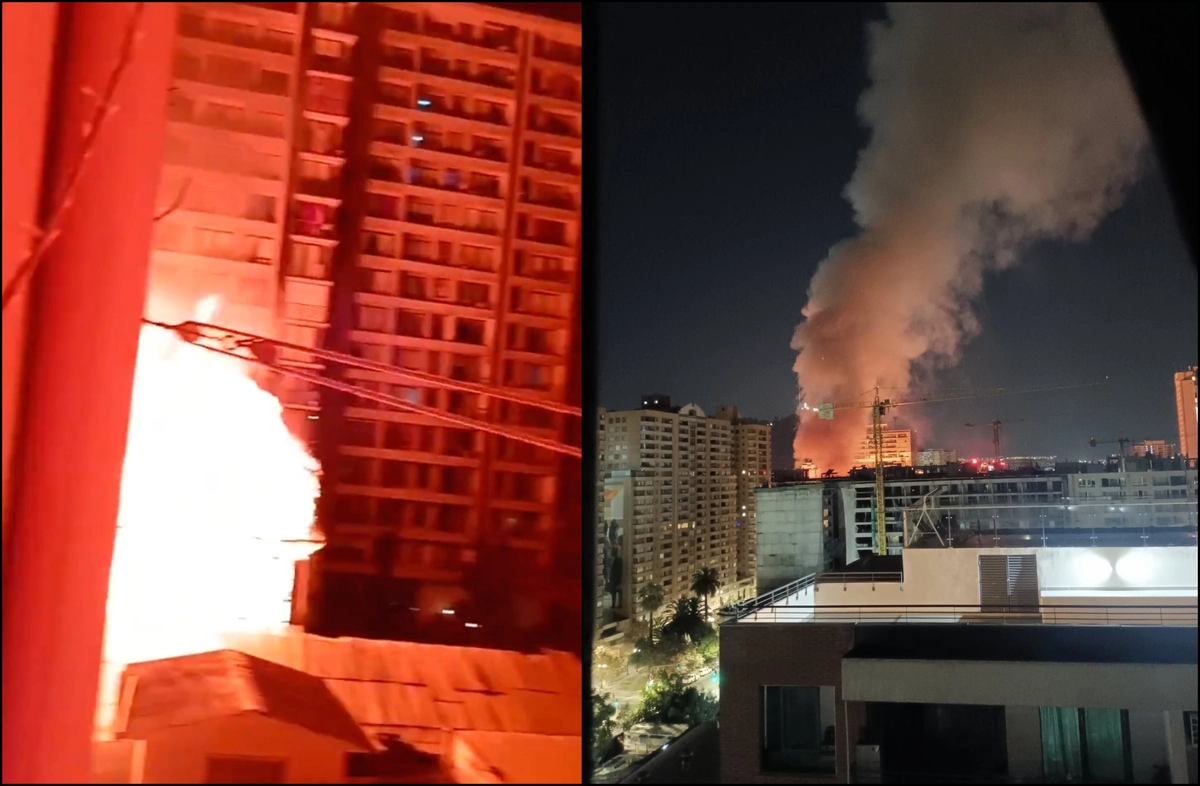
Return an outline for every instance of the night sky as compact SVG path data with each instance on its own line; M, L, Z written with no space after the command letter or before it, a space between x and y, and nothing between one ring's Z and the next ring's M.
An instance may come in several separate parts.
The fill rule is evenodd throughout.
M744 416L769 418L791 413L796 406L795 353L789 346L813 273L832 245L857 234L850 207L841 194L869 137L856 116L855 105L866 84L864 23L885 16L881 4L641 4L601 4L598 138L588 148L598 159L592 210L598 210L599 404L609 409L633 408L641 393L662 392L712 411L719 404L736 404ZM1153 166L1086 244L1042 243L1032 248L1019 267L990 276L976 308L983 331L967 345L958 366L940 371L928 390L1026 387L1110 380L1099 387L906 408L896 424L916 428L919 446L956 449L967 455L991 455L991 427L966 429L964 423L1003 420L1004 455L1056 455L1066 458L1096 458L1100 451L1087 448L1088 437L1177 440L1172 374L1197 361L1197 276L1186 255L1163 181Z

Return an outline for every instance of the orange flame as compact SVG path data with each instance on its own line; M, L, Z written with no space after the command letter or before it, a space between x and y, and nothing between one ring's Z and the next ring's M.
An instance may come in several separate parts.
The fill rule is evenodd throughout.
M111 669L123 664L221 648L221 634L270 631L287 628L295 561L307 557L318 545L313 527L318 486L316 462L283 423L281 404L246 375L244 363L186 343L169 331L145 325L140 338L108 601L104 659ZM220 301L205 298L196 309L196 320L212 320Z

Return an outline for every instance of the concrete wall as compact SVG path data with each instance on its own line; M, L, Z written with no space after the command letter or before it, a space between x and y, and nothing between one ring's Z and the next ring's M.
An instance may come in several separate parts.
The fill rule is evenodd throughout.
M757 592L762 594L806 575L824 570L824 536L822 524L822 484L807 484L806 485L760 489L755 492L757 500Z
M1196 664L1066 663L852 658L842 662L843 695L850 701L880 702L1077 707L1188 711L1196 709L1198 685Z
M1010 777L1036 779L1041 777L1043 773L1041 741L1041 727L1039 707L1005 706L1006 740L1008 763L1008 773Z
M1025 554L1037 553L1039 585L1042 590L1076 590L1081 595L1057 598L1052 602L1062 604L1113 603L1111 592L1142 592L1133 603L1144 605L1196 605L1197 549L1193 547L1150 547L1145 548L1053 549L1014 548L984 549L909 549L904 552L904 583L853 584L830 591L830 585L822 585L813 598L816 605L893 604L897 605L948 604L975 605L979 603L978 559L980 555ZM1155 587L1171 592L1192 591L1190 596L1153 595Z
M1166 735L1164 727L1163 712L1143 710L1130 710L1128 716L1134 783L1153 783L1154 766L1166 766L1168 762Z
M286 760L285 783L342 783L345 779L345 753L356 750L350 743L322 736L310 731L260 715L247 713L239 716L216 719L164 730L147 737L145 765L145 783L204 783L208 756L223 756Z
M854 644L854 625L763 625L727 624L720 627L722 667L720 722L720 783L848 783L847 767L854 755L852 746L857 743L863 722L863 707L843 702L841 688L841 660ZM761 755L762 715L762 689L763 685L830 686L835 687L836 729L836 772L824 774L780 773L763 772Z

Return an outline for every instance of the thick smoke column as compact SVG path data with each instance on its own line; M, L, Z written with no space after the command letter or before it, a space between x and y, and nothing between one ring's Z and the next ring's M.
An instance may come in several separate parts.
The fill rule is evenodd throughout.
M1138 177L1146 140L1145 128L1132 92L1098 9L1092 4L892 4L888 21L869 26L869 87L860 100L859 113L873 133L846 191L862 231L859 237L835 246L816 272L791 346L800 352L795 365L803 402L812 405L869 399L868 390L879 384L893 397L908 387L914 363L952 363L962 343L978 328L970 305L981 289L984 270L1012 265L1030 242L1045 238L1084 239L1121 200L1125 189ZM794 450L797 462L810 457L822 468L848 469L869 421L869 410L839 411L834 421L822 420L803 408Z

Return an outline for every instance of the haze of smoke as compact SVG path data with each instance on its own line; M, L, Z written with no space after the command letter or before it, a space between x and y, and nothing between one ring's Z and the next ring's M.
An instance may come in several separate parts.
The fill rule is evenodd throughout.
M887 21L869 25L869 87L860 100L859 113L873 133L846 191L862 231L858 238L836 245L815 273L793 342L801 401L811 405L869 400L868 390L879 384L894 398L909 386L914 363L952 363L962 343L978 329L971 302L980 292L985 270L1012 265L1029 242L1047 238L1085 239L1139 176L1147 135L1137 104L1099 11L1093 4L987 4L891 4ZM833 421L803 411L794 447L796 463L811 457L822 468L848 469L869 421L869 409L839 411Z

